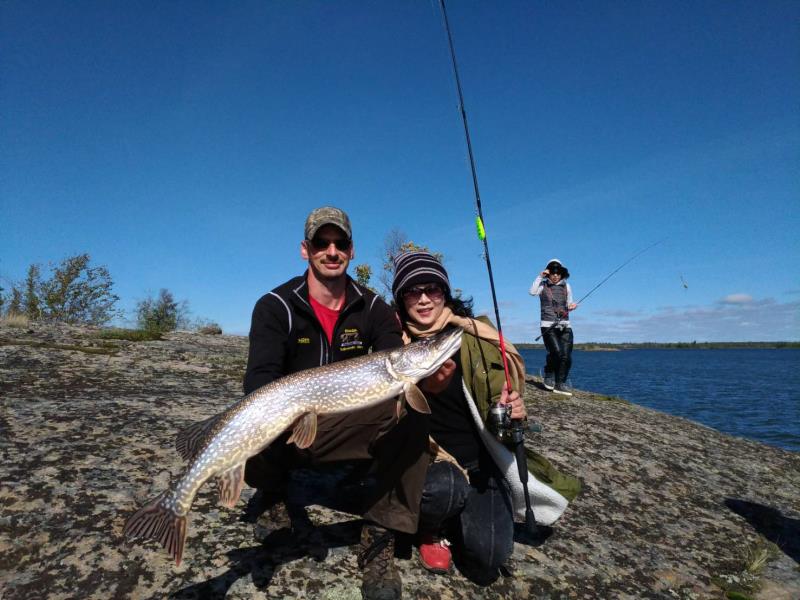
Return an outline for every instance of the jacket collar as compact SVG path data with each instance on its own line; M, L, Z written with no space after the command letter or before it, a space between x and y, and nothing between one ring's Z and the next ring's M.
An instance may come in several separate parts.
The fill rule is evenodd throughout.
M291 300L296 306L313 314L313 310L310 303L309 296L309 290L307 281L308 275L308 269L302 276L296 279L296 283L292 288L290 296ZM347 275L345 301L340 313L343 313L360 302L364 301L363 292L351 277Z

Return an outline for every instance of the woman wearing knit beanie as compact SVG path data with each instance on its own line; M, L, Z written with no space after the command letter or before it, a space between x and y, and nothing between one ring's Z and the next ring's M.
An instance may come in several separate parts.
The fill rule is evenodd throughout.
M511 373L512 390L508 390L502 365L498 334L486 317L473 318L471 301L453 297L449 277L441 262L429 252L417 251L399 255L395 260L392 290L407 342L433 335L447 327L458 326L464 329L461 349L453 358L453 377L434 390L424 389L432 411L430 419L432 463L429 468L422 498L419 531L419 558L425 568L434 572L447 572L452 564L449 537L461 572L477 583L491 583L513 551L514 520L524 520L524 493L512 452L492 435L485 426L490 407L498 403L512 405L512 418L523 419L527 415L520 394L524 387L524 362L515 348L506 342L506 352ZM557 520L580 488L579 481L556 471L545 458L530 452L537 466L529 476L528 489L538 524L549 525Z

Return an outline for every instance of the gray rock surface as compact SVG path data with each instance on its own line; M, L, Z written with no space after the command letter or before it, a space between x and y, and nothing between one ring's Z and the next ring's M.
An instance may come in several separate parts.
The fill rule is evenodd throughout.
M16 329L0 323L0 598L293 598L358 599L360 578L353 551L360 529L359 517L342 507L349 491L347 470L296 473L292 488L294 530L278 532L261 544L253 539L253 525L242 519L250 489L233 511L217 506L212 485L200 491L191 516L184 562L178 568L154 542L127 544L120 535L125 520L138 506L164 489L183 467L172 443L178 429L220 411L239 397L247 347L246 337L173 333L161 341L137 342L98 339L96 329L34 324ZM546 538L516 544L510 574L483 588L456 573L433 577L418 566L413 547L400 548L400 565L406 598L464 599L469 598L724 598L727 591L772 600L800 598L800 455L725 435L692 422L584 391L569 400L544 392L532 378L525 395L530 415L545 427L525 442L584 481L584 489Z

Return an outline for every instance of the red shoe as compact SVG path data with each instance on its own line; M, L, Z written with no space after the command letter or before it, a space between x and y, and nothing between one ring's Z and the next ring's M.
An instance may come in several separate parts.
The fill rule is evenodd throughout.
M450 543L445 539L436 537L432 535L423 535L419 547L419 556L422 566L429 571L438 574L443 574L448 573L452 565L452 555L449 547Z

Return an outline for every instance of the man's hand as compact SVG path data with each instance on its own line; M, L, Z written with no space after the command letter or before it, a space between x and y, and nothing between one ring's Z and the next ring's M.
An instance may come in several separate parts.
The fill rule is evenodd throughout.
M567 306L567 307L569 311L571 311L575 310L578 306L576 303L572 303Z
M525 406L518 392L514 391L508 392L507 383L504 383L500 399L498 403L502 405L510 404L512 406L511 419L525 419L527 415Z
M425 393L434 394L438 394L444 391L448 387L456 369L456 364L454 360L448 358L436 372L419 382L420 389Z

